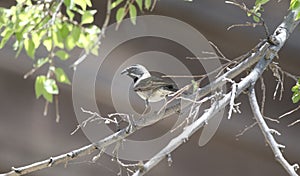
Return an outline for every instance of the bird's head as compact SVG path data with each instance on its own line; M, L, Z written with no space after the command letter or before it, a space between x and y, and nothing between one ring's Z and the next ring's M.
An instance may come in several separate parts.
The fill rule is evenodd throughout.
M122 74L126 74L132 78L136 81L138 79L143 77L144 78L150 77L151 76L148 70L143 66L138 64L133 64L135 65L132 65L124 69L121 73Z

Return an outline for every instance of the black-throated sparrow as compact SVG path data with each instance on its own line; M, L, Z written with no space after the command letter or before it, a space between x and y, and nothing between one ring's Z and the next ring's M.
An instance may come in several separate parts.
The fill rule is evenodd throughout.
M163 79L150 74L150 73L144 66L137 64L135 64L128 67L121 72L121 74L126 74L133 79L134 83L133 87L135 92L146 102L146 106L148 106L149 102L156 102L160 101L164 99L169 95L178 91L178 90L174 84Z

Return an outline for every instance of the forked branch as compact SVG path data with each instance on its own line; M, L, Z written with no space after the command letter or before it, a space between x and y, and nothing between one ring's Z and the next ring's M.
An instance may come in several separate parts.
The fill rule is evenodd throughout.
M280 148L284 148L284 146L277 143L272 133L279 134L280 136L280 133L279 133L273 129L270 129L264 119L260 111L255 92L254 85L252 85L249 90L249 99L252 111L257 122L264 136L266 141L272 150L274 154L275 158L284 168L290 176L298 176L298 174L296 172L297 169L299 169L299 165L297 164L292 165L286 160L281 152Z

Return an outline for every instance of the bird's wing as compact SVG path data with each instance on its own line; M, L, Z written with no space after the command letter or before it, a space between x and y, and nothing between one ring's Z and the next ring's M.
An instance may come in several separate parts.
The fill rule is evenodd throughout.
M151 90L153 91L162 88L169 91L173 91L174 92L178 90L174 87L176 87L173 83L167 82L162 79L157 77L151 76L151 77L138 81L134 88L135 91L147 91Z

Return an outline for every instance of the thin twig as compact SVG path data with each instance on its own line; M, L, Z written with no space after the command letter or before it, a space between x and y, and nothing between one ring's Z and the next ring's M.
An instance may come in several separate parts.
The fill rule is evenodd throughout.
M300 119L299 119L294 122L288 125L288 127L294 126L296 124L300 122Z
M60 0L59 3L56 8L53 14L52 13L52 17L50 21L49 22L50 26L53 26L55 22L57 16L59 12L64 1L65 0Z
M263 77L260 77L260 80L262 93L261 108L261 113L264 114L265 103L266 97L266 88Z
M228 119L230 119L232 115L232 112L235 111L235 106L234 108L235 104L234 101L235 99L237 86L236 82L230 79L226 78L225 77L224 81L228 81L228 82L232 83L231 98L229 105Z
M250 125L249 126L245 126L245 127L240 133L236 135L237 138L245 134L245 133L256 125L257 125L257 122L255 122Z
M56 116L56 123L59 123L60 119L59 106L59 100L58 95L54 95L55 101L55 110L56 114L55 112Z
M280 67L279 68L278 63L272 62L269 67L270 67L271 71L272 69L273 75L276 79L277 77L277 84L273 95L273 99L275 99L280 85L280 93L279 100L281 100L283 95L284 87L284 74Z
M265 116L262 116L267 120L268 120L272 122L274 122L278 124L280 123L280 121L276 119Z
M98 120L102 121L106 124L113 123L117 125L120 123L116 120L118 119L112 119L103 117L98 114L99 113L89 111L84 109L85 108L81 108L81 111L84 113L92 115L85 120L81 122L81 123L77 125L76 129L71 132L71 135L75 134L80 128L84 128L87 124L87 123L92 122L96 120Z
M232 28L239 27L251 27L255 28L257 26L261 26L264 24L262 23L255 23L247 22L243 24L236 24L230 25L227 29L227 30L231 30Z
M280 119L286 116L291 114L300 109L300 105L294 109L291 110L278 117Z
M266 36L269 36L270 35L267 25L265 23L264 19L260 16L259 16L249 9L247 7L244 3L242 4L240 4L234 0L232 1L225 1L225 3L234 5L240 8L245 11L245 12L250 14L256 17L262 21L261 23L265 30ZM259 24L258 22L257 24Z

